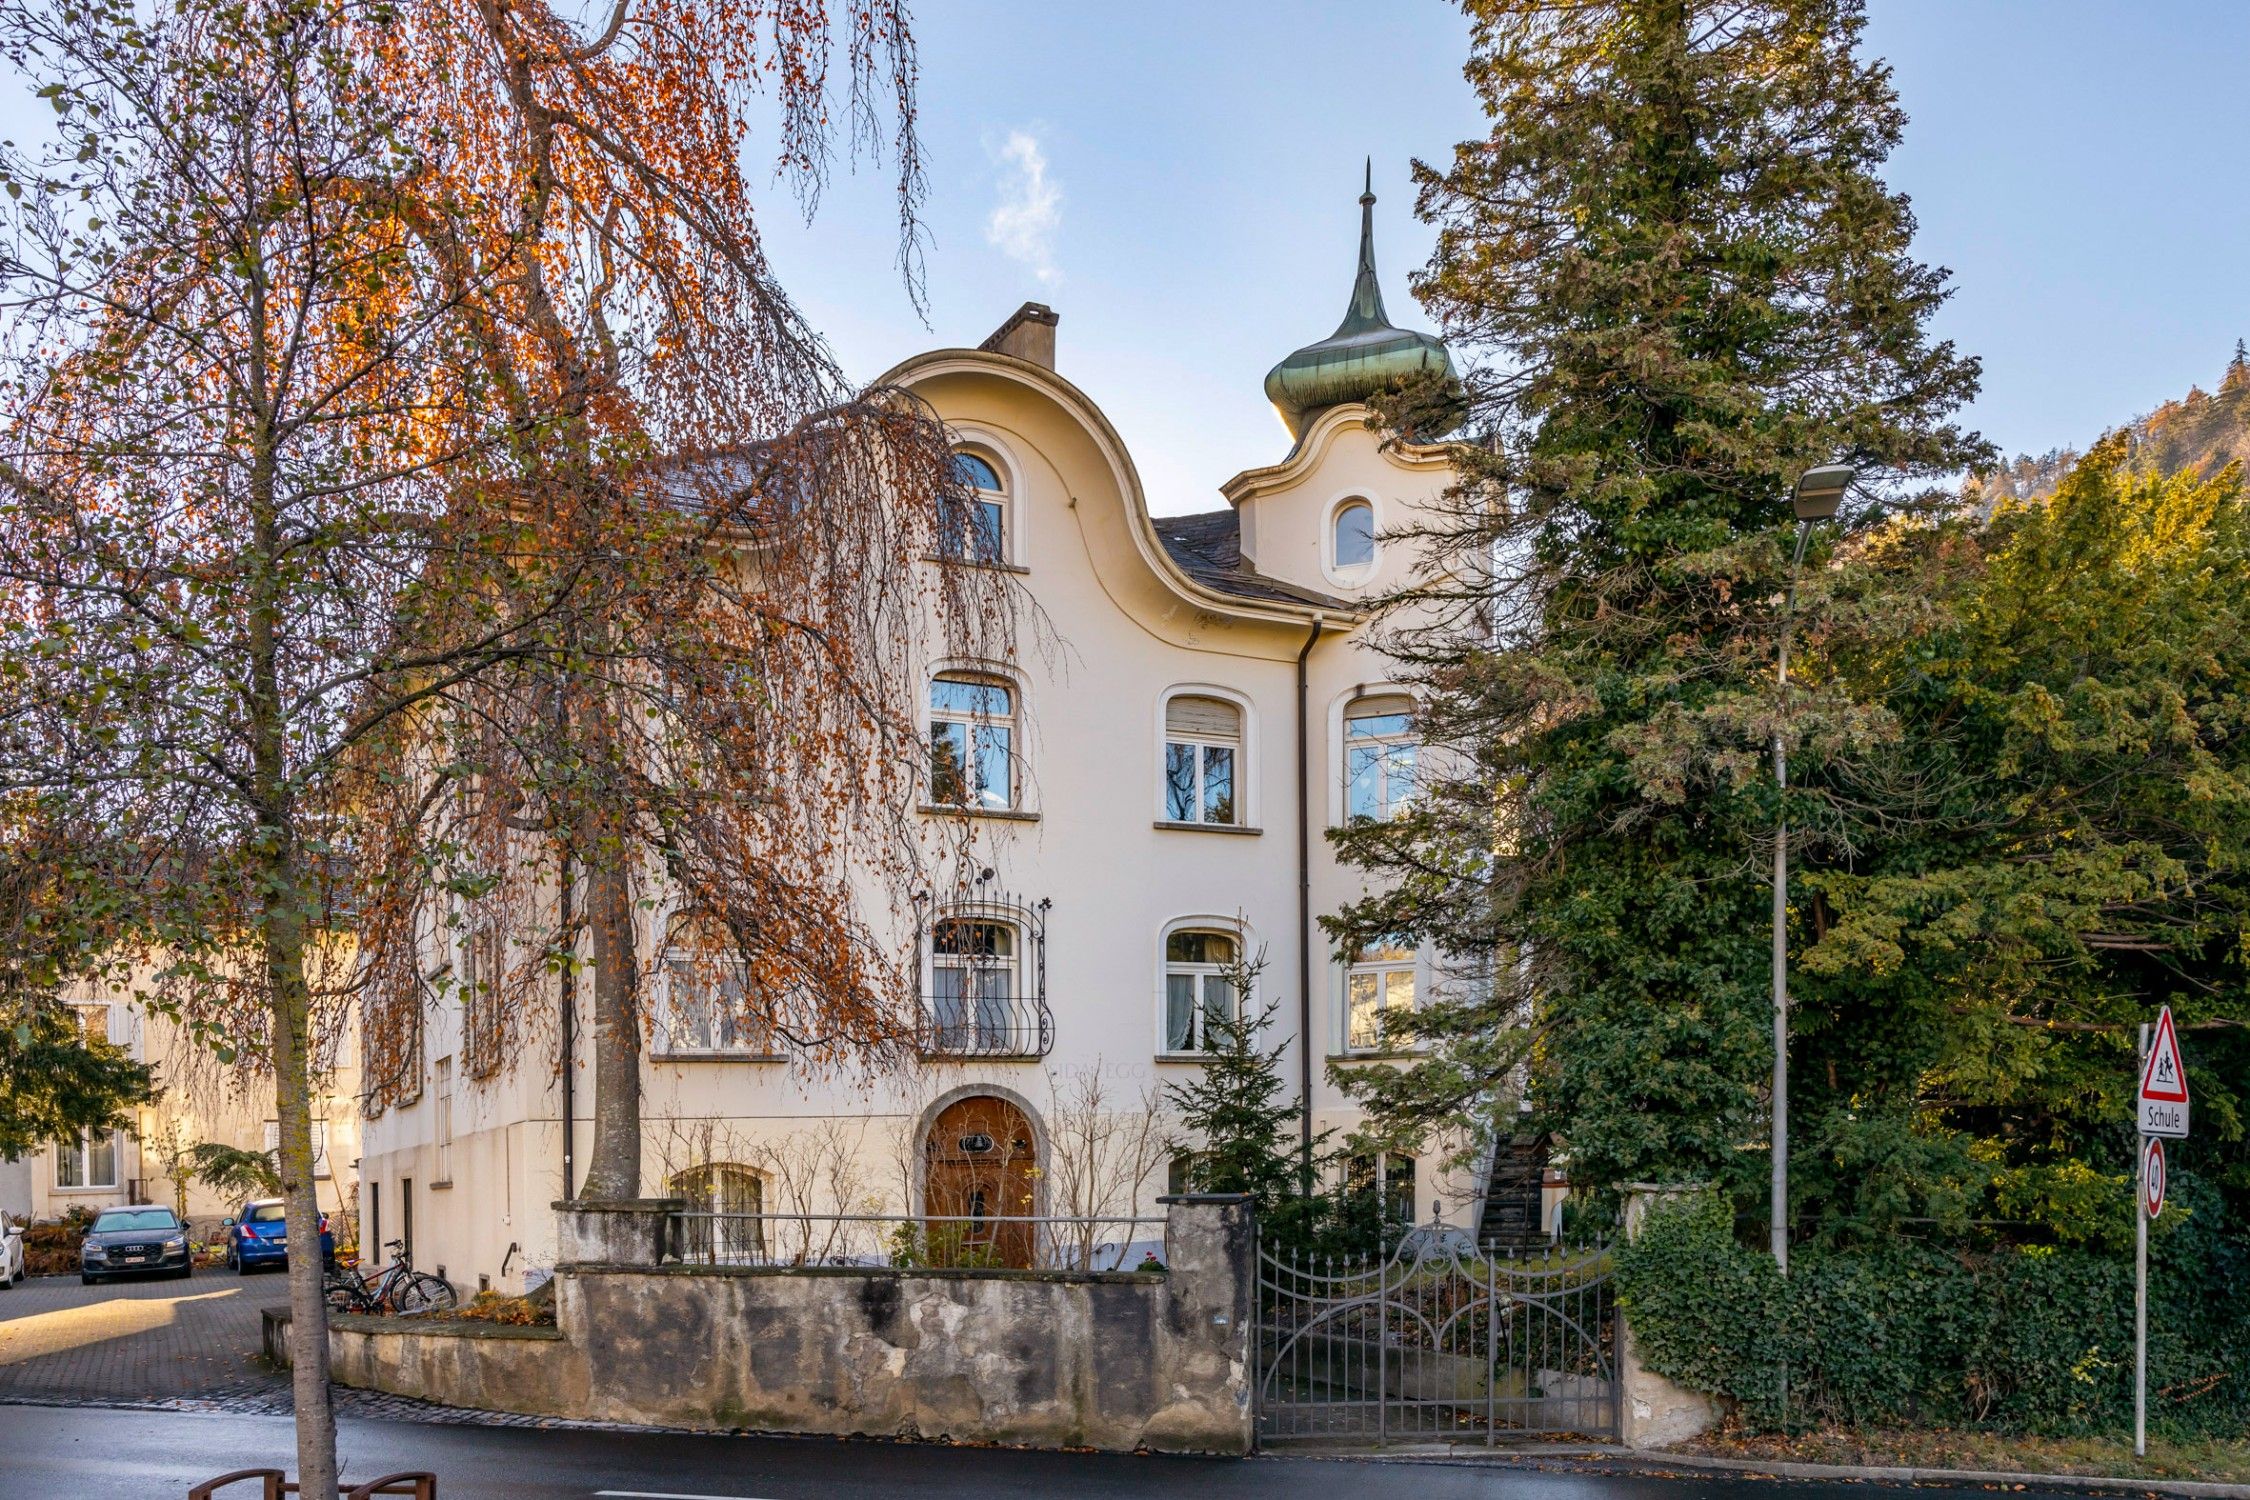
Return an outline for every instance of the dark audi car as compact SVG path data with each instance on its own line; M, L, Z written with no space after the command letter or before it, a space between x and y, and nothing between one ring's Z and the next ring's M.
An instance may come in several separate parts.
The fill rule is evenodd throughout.
M81 1243L82 1283L91 1284L109 1277L130 1274L154 1274L186 1279L193 1273L186 1228L170 1208L147 1206L104 1209L95 1220Z

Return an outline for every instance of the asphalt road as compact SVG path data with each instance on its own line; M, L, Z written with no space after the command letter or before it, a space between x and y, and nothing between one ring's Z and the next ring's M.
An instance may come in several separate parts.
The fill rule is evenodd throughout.
M1077 1454L826 1440L467 1427L346 1419L339 1431L346 1476L357 1480L404 1468L435 1471L441 1500L911 1500L925 1496L1066 1496L1073 1500L1127 1500L1211 1496L1235 1500L1312 1500L1347 1492L1356 1500L1693 1500L1720 1495L1749 1495L1761 1500L1871 1500L1885 1494L1937 1500L1944 1488L1762 1481L1718 1476L1668 1477L1545 1469L1280 1457L1239 1460ZM71 1496L76 1500L175 1500L193 1483L233 1469L260 1464L291 1465L294 1432L287 1417L0 1405L0 1469L8 1496ZM1951 1492L1989 1498L1989 1490Z

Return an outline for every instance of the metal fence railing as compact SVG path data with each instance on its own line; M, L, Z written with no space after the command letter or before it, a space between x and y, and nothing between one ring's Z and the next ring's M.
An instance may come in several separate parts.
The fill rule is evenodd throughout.
M1388 1253L1326 1255L1263 1242L1258 1249L1257 1349L1260 1439L1499 1441L1538 1435L1616 1436L1620 1411L1615 1368L1615 1294L1611 1259L1606 1246L1482 1247L1464 1233L1434 1224L1409 1233Z
M791 1267L887 1267L905 1269L1007 1269L1096 1272L1161 1268L1164 1259L1164 1218L1123 1216L1062 1217L752 1214L689 1210L671 1215L670 1251L681 1263L726 1266Z

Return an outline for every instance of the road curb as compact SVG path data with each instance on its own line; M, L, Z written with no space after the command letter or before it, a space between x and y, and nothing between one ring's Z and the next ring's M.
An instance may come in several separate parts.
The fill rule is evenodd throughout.
M1363 1455L1385 1461L1501 1466L1513 1462L1572 1457L1618 1466L1688 1468L1787 1479L1855 1480L1901 1484L1981 1485L2171 1495L2196 1500L2250 1500L2250 1484L2215 1481L1873 1465L1837 1465L1795 1461L1760 1461L1603 1445L1587 1445L1567 1450L1526 1451L1514 1456L1430 1452Z

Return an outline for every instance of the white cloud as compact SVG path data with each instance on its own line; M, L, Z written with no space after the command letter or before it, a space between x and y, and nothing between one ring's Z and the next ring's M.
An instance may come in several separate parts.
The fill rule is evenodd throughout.
M999 199L986 223L986 241L1011 259L1027 267L1041 284L1051 286L1061 281L1061 273L1054 263L1054 239L1061 222L1062 190L1048 177L1048 163L1038 138L1029 132L1015 129L992 155L1002 169Z

